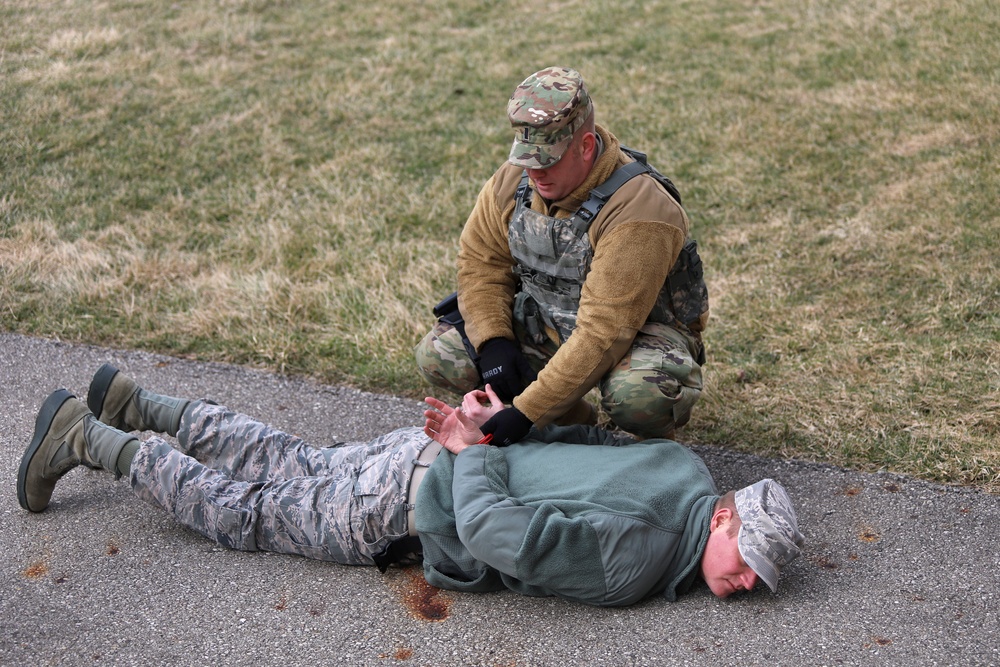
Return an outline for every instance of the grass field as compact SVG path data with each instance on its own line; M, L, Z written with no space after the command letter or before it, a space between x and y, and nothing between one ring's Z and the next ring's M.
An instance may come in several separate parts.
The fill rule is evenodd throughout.
M497 2L161 1L6 0L0 10L0 326L6 331L244 364L418 398L428 392L414 371L410 349L432 324L430 306L453 288L458 235L481 184L506 157L510 139L503 108L513 86L546 64L567 64L582 71L596 101L598 120L676 180L703 252L712 302L705 394L681 440L1000 490L1000 168L1000 8L994 0L766 0Z

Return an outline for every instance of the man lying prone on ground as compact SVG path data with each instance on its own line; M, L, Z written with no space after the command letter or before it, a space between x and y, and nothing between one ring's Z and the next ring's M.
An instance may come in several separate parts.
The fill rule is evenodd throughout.
M491 389L469 392L458 409L430 397L424 428L408 427L361 442L318 447L207 400L187 400L154 394L106 363L94 375L85 404L62 388L43 403L18 473L17 492L21 506L36 513L46 509L59 478L80 463L126 477L137 496L165 509L179 522L226 547L247 551L266 550L355 565L387 565L422 559L426 581L444 589L475 592L508 589L530 595L553 595L594 605L627 605L660 593L672 601L701 578L718 597L753 588L759 578L774 592L781 568L797 556L802 539L789 498L778 482L768 479L720 496L704 463L690 450L671 440L635 440L591 426L534 428L525 441L503 448L489 445L478 427L504 406ZM176 438L176 446L157 435L141 442L132 432L149 430Z

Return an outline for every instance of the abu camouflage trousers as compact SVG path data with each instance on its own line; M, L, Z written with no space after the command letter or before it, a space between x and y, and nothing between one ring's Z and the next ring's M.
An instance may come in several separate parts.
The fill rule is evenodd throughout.
M372 555L407 534L408 489L417 456L431 440L415 427L400 429L367 442L343 443L327 448L313 447L299 438L207 401L194 401L184 413L177 436L180 452L163 439L156 436L142 443L131 467L130 483L137 496L165 509L180 523L226 547L246 551L265 550L354 565L373 565Z
M696 361L700 343L674 328L663 324L648 323L641 328L628 352L598 383L602 410L617 427L643 438L670 437L675 429L687 423L703 388L701 367ZM466 351L458 331L449 324L439 321L415 348L418 368L425 379L432 384L459 395L483 386L478 370ZM547 339L540 345L534 342L515 321L515 335L529 363L539 372L559 348Z

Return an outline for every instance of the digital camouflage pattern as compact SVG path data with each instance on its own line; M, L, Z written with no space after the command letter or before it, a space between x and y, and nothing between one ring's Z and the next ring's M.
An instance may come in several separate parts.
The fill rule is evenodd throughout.
M550 217L531 209L520 201L516 205L508 231L508 242L511 253L516 262L514 272L520 279L520 289L538 304L538 313L544 325L556 331L561 342L565 342L575 328L583 284L590 269L593 252L586 226L579 218L579 213L567 218Z
M669 437L674 429L686 424L703 388L701 367L694 359L692 347L696 342L675 329L659 324L647 324L640 330L628 354L599 383L602 408L612 422L622 429L642 438ZM433 385L459 395L483 386L477 369L465 350L461 337L453 326L439 321L417 347L415 352L421 373ZM523 323L519 323L520 309L515 309L515 334L532 367L539 372L559 348L549 340L537 345L527 337Z
M804 539L797 526L797 519L791 501L783 487L772 479L764 479L735 493L735 504L742 523L738 537L738 548L744 560L768 586L772 592L776 591L780 570L798 556Z
M403 428L365 442L343 443L327 448L315 448L299 438L209 402L195 400L185 411L177 437L180 452L159 436L143 442L131 466L130 484L139 497L165 509L184 525L226 547L245 551L266 550L353 565L373 565L372 555L380 552L388 543L406 535L407 493L416 458L430 440L418 427Z
M587 226L578 212L567 218L550 217L531 209L527 201L521 200L516 204L508 230L508 243L516 264L513 271L520 278L521 288L538 304L539 314L544 324L557 332L561 342L565 342L576 326L580 297L593 257ZM700 326L700 318L709 310L708 295L696 242L690 239L682 249L657 297L646 321L690 331L692 325Z
M507 114L515 133L515 138L508 160L513 164L528 169L543 169L553 165L559 161L572 139L573 134L592 113L592 102L581 75L573 69L562 67L548 67L533 74L523 81L514 91L508 103Z

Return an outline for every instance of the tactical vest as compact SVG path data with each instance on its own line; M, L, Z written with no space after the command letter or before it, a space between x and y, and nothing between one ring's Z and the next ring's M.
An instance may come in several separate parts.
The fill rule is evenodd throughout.
M604 205L621 185L641 173L651 173L680 204L680 195L670 181L646 163L644 154L622 147L624 151L637 160L619 168L603 184L592 190L588 199L571 217L560 219L544 215L531 209L532 190L525 171L515 195L515 206L508 232L509 247L516 262L514 271L520 280L520 291L515 308L522 312L529 333L539 342L544 333L540 326L530 325L536 319L557 333L562 344L576 327L581 291L590 269L593 253L588 233L590 225ZM708 297L695 241L689 239L671 270L646 321L666 324L698 336L698 332L691 332L689 328L708 308Z

